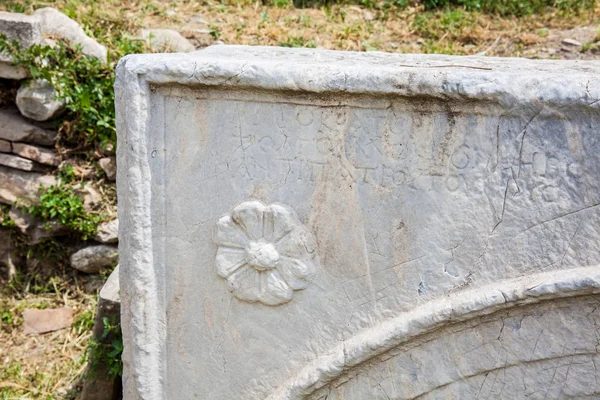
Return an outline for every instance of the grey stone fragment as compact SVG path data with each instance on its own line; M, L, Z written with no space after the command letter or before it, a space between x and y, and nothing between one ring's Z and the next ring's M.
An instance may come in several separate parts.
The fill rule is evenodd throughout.
M17 41L21 49L25 49L34 44L39 43L42 38L42 34L41 25L38 19L32 16L19 13L13 13L2 11L0 11L0 34L4 34L9 41ZM0 55L0 59L5 61L10 59L5 55Z
M574 39L566 38L564 39L562 39L561 43L568 46L579 47L583 46L581 45L583 44L579 41Z
M12 62L8 61L4 61L0 60L0 74L0 78L6 79L17 80L21 80L29 77L30 75L28 70L23 67L19 67L15 66ZM0 59L3 57L0 54Z
M117 265L100 291L98 301L97 309L92 336L99 344L111 344L113 340L118 339L113 331L104 337L104 320L106 317L111 324L117 324L120 320L119 266ZM81 395L79 400L114 400L118 399L121 393L121 389L120 376L115 379L109 375L109 366L104 363L102 359L97 360L91 359L88 368ZM98 365L96 369L91 366L94 364Z
M0 152L3 152L10 153L12 150L11 142L4 140L0 139Z
M72 254L70 261L72 267L80 271L88 273L98 273L101 269L118 263L118 250L116 246L102 245L95 245L93 246L86 247Z
M0 34L4 34L10 42L16 39L21 49L25 49L38 42L42 39L42 35L41 26L37 18L23 14L0 11ZM30 75L25 69L15 67L12 62L10 56L0 53L0 78L9 79L24 79Z
M99 59L103 62L107 62L107 49L92 38L86 35L84 31L79 24L54 8L49 7L39 9L34 12L33 16L39 19L44 35L55 37L61 37L67 40L74 45L81 45L82 53L90 57L94 57Z
M38 146L21 143L12 143L12 152L18 155L38 162L44 164L52 166L57 166L59 163L59 159L55 152L49 149L40 147Z
M33 161L15 155L0 153L0 165L22 170L25 171L42 171L45 169L40 165Z
M100 159L98 162L99 165L105 173L107 177L107 179L111 181L115 181L116 177L117 169L116 161L114 157L107 157Z
M103 198L99 191L90 183L87 183L82 186L76 187L75 189L77 193L83 200L83 205L86 211L90 212L97 208L97 207L103 200Z
M63 101L57 99L55 90L48 80L34 80L22 85L17 92L16 103L21 114L28 118L38 121L45 121L53 119L59 116L65 109L65 105Z
M50 146L54 144L56 140L57 132L44 129L37 126L21 116L17 109L0 109L0 139L2 139L14 142L23 142L47 146Z
M28 172L0 166L0 203L13 205L18 199L26 205L33 203L37 201L40 186L48 187L56 184L56 178L51 175L45 175L33 172Z
M141 34L142 38L148 41L150 49L154 52L191 52L195 50L195 46L178 32L171 29L142 29Z
M97 233L93 239L101 243L118 243L118 231L119 223L118 219L113 219L113 220L99 224L97 229Z

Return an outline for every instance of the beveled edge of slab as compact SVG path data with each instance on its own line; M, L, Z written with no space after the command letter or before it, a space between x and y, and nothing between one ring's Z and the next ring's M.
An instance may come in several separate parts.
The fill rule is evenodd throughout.
M118 61L115 95L118 143L117 154L117 179L119 207L119 235L122 332L125 344L123 356L124 367L123 382L124 398L151 400L166 399L163 377L165 366L161 358L166 334L164 302L160 287L160 267L153 262L153 223L151 213L151 174L147 132L149 125L150 96L153 85L181 84L191 86L265 90L322 94L337 93L415 97L468 102L492 102L510 109L532 104L550 107L600 107L600 62L586 61L538 61L524 59L344 52L309 49L291 49L274 47L213 46L195 53L130 55ZM299 399L328 382L324 374L327 370L336 376L339 359L323 360L323 365L309 365L270 396L268 400ZM594 291L600 278L595 271L585 269L586 276L570 271L564 271L565 279L580 279L581 285L575 291L587 293L585 282L592 283ZM420 329L429 323L432 315L419 315L420 319L410 322ZM552 298L564 297L560 282L556 282ZM479 304L480 300L465 298L464 306ZM497 310L494 295L491 303L482 309ZM483 288L474 288L464 295L468 297ZM418 307L432 307L437 299ZM445 324L458 320L454 317L440 324ZM305 375L314 371L317 367L316 376ZM482 300L489 294L479 293Z
M292 91L312 93L336 93L430 97L445 100L492 101L509 107L532 102L557 107L569 105L600 106L600 61L566 61L468 56L347 52L316 49L294 49L277 47L218 45L191 53L138 55L127 56L120 61L119 67L143 76L151 84L172 84L217 86L279 91Z

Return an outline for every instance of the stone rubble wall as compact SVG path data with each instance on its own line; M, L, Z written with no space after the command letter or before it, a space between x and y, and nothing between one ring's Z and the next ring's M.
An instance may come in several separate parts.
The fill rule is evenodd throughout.
M55 175L62 165L70 161L61 158L55 150L58 134L52 122L64 111L64 103L56 98L54 88L45 80L29 80L30 75L27 70L14 65L10 57L0 54L0 82L17 81L20 86L9 107L0 108L0 203L11 206L8 216L20 232L26 235L31 245L52 237L59 238L69 233L69 229L57 223L37 220L24 212L22 208L37 202L41 187L48 187L59 184ZM9 40L16 40L23 50L35 44L52 45L57 38L81 47L83 54L107 62L107 49L85 33L77 23L53 8L37 9L32 15L16 13L0 12L0 32ZM101 268L118 263L117 245L118 220L101 223L94 241L77 244L72 250L71 262L73 267L86 273L97 273ZM14 264L25 261L18 259L8 229L0 228L0 263ZM91 184L86 184L80 191L89 212L103 197ZM115 181L116 164L112 156L99 160L99 166L104 170L109 181Z

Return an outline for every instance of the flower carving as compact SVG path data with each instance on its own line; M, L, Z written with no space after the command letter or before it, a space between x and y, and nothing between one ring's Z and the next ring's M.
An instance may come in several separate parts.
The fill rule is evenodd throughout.
M311 255L314 250L314 241L312 235L306 230L290 207L280 204L265 205L258 201L247 201L235 207L230 214L223 217L216 224L215 241L218 246L216 258L216 269L219 276L226 279L232 292L238 299L249 302L260 302L267 305L279 305L291 301L294 291L306 288L315 270Z

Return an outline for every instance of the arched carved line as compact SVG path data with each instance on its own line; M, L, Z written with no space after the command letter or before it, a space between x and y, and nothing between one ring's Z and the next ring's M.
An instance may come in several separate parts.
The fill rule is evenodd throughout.
M422 399L426 396L436 391L447 387L455 383L467 380L481 375L503 370L504 369L514 367L520 365L526 365L551 361L554 360L558 360L567 359L575 357L596 356L596 351L591 353L577 353L552 357L542 358L518 362L509 363L500 367L487 369L488 370L482 370L472 374L463 376L459 379L445 383L435 387L433 387L426 391L414 397L411 397L410 400L417 400Z
M542 273L503 281L446 295L418 306L378 325L362 331L351 338L342 342L326 354L309 363L270 395L266 400L300 400L326 385L349 369L362 363L416 337L452 323L463 321L520 305L537 303L548 300L600 293L600 265L580 268Z

